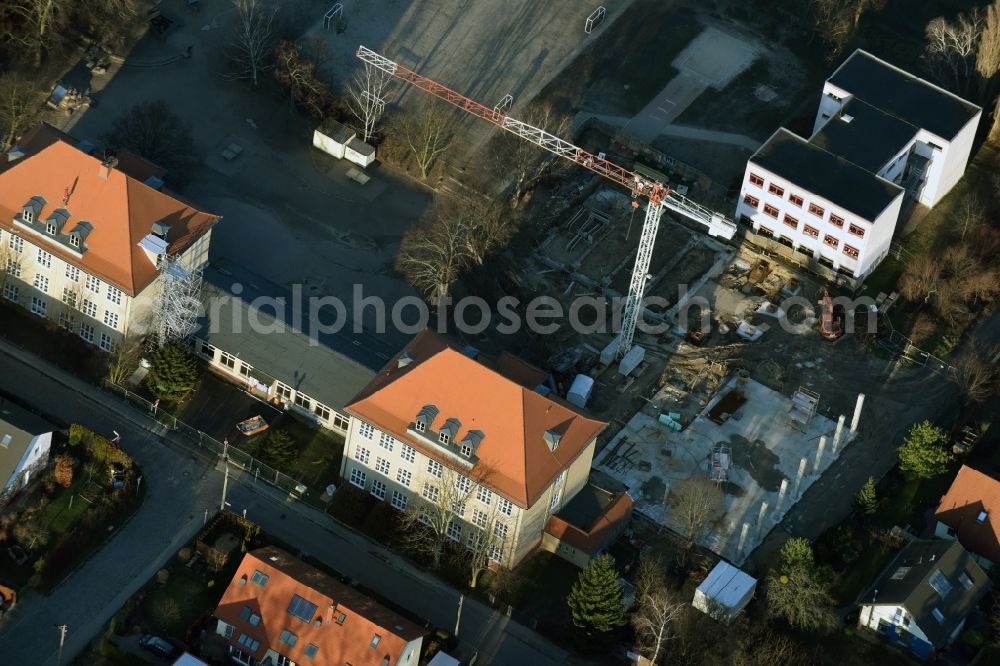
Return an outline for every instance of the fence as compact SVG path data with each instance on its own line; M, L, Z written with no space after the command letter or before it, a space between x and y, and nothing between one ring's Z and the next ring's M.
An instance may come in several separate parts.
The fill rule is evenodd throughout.
M304 496L307 491L306 486L299 481L269 466L250 454L232 445L221 442L201 431L187 424L145 398L114 383L105 382L104 386L117 395L122 396L125 400L145 413L167 429L182 434L201 448L208 450L211 454L227 458L230 463L253 475L255 480L262 480L286 492Z
M913 364L928 368L939 374L947 376L953 371L953 367L938 357L917 347L910 339L895 330L891 330L887 340L883 339L879 341L880 346L894 353L898 354L901 359Z

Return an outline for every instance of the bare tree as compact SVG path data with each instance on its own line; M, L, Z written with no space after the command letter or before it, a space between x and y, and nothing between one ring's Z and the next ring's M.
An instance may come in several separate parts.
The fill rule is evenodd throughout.
M679 521L684 534L684 545L681 561L685 562L688 553L707 527L720 517L723 511L724 494L719 485L706 478L692 478L680 481L664 500Z
M9 246L9 241L0 240L0 296L2 296L8 281L11 263L17 263L17 255Z
M976 68L984 83L983 97L987 99L992 88L991 83L993 79L1000 70L1000 0L994 0L993 4L987 7L983 22L976 55Z
M398 115L392 129L396 139L413 156L422 178L427 179L434 162L451 147L453 138L446 109L426 101L421 103L415 109L403 111Z
M0 148L5 150L11 147L17 138L31 122L39 107L40 95L36 88L30 83L11 74L0 77Z
M64 291L57 307L62 308L53 313L60 325L65 329L71 331L75 330L78 319L77 312L82 303L82 294L81 285L77 282L68 282L64 287Z
M273 67L270 62L274 47L274 39L273 22L278 8L265 9L258 0L232 0L236 10L236 22L234 26L229 57L235 67L233 78L249 80L252 86L256 87L262 72Z
M996 394L1000 377L1000 369L994 359L1000 356L1000 348L977 344L973 344L952 360L952 370L951 377L958 387L967 403L979 403Z
M129 345L125 341L115 346L112 351L108 356L106 373L107 379L112 384L121 386L126 381L137 364L140 350L137 345Z
M773 575L768 579L767 594L768 613L773 616L783 617L794 627L808 631L816 631L822 633L830 633L839 625L840 621L834 610L834 603L826 584L820 580L814 567L800 565L789 567L779 575Z
M468 199L450 198L441 199L434 207L433 217L443 224L454 223L457 227L457 237L468 261L474 265L482 265L487 257L503 249L517 230L517 220L516 216L487 198Z
M927 299L938 283L942 270L941 263L927 252L918 256L908 263L899 280L898 286L903 297L909 301L915 302L921 299Z
M637 650L653 664L661 663L667 643L675 637L674 624L684 612L687 603L675 599L668 586L663 572L664 566L660 557L653 555L642 560L637 571L636 586L636 601L637 607L631 619L632 625L636 632Z
M122 148L132 151L167 170L169 179L182 183L200 160L197 148L192 135L190 125L174 113L165 100L148 100L137 103L114 120L110 131L104 138L105 143L115 149Z
M531 188L538 179L550 172L569 168L570 162L511 133L503 130L497 130L484 149L489 156L490 174L495 180L509 185L512 189L512 199L515 204L525 191ZM567 136L572 128L572 119L569 115L558 112L554 106L548 103L532 103L518 118L533 126L542 128L557 136Z
M763 624L753 623L748 631L741 632L738 647L731 656L731 666L773 666L779 664L795 664L799 666L806 666L816 663L816 659L809 655L792 639L787 635L774 630Z
M50 530L39 522L37 519L30 519L17 524L13 529L13 533L15 538L20 545L30 550L36 547L42 547L46 545L50 538Z
M362 141L368 142L374 134L377 126L385 111L385 92L392 78L388 73L367 62L362 69L358 70L347 87L347 105L351 112L358 120L361 125Z
M20 44L30 51L35 67L41 64L46 38L61 26L68 16L73 4L70 0L9 0L4 3L3 9L21 20L17 22L4 22L0 28L11 42Z
M435 216L411 229L403 236L395 264L396 270L431 303L438 303L448 296L451 288L471 263L463 236L465 229L458 219Z
M332 95L327 84L318 77L317 66L327 56L325 47L318 42L309 42L304 49L292 41L281 41L275 52L276 63L273 74L276 80L288 89L290 107L298 106L312 117L319 119L325 118L332 103Z
M970 76L974 70L979 38L983 23L978 11L974 9L967 14L959 14L955 21L951 22L943 17L934 18L927 25L925 31L927 57L931 63L948 74L956 90L964 93L967 92Z
M508 526L499 513L499 502L491 502L491 506L485 509L473 508L473 517L466 528L464 561L469 573L469 587L475 588L482 573L489 569L492 561L502 566L511 544L508 538Z
M871 11L880 11L885 5L887 0L813 0L813 7L815 18L815 26L821 38L829 48L828 59L832 60L840 54L851 39L858 28L863 15Z

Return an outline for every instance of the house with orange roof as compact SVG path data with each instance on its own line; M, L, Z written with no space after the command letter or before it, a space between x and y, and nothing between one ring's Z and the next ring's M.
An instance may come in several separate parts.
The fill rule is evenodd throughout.
M232 661L246 666L310 664L365 666L417 666L426 629L380 604L364 594L275 547L252 550L245 555L214 613L217 620L216 632L228 642Z
M935 537L956 540L972 553L978 563L988 569L1000 562L1000 481L963 464L935 512Z
M162 170L134 155L104 153L88 142L78 142L53 128L44 125L23 135L0 170L0 276L2 297L77 334L86 341L108 352L124 339L142 336L150 330L152 308L159 292L161 262L165 256L179 258L182 267L197 271L207 262L211 230L220 217L200 210L162 189Z
M548 374L507 353L491 359L427 329L391 360L345 409L351 417L341 470L345 481L402 511L445 505L449 507L448 538L469 548L485 537L490 539L489 559L504 566L514 566L539 545L550 517L558 512L587 484L597 436L608 424L591 418L555 395Z

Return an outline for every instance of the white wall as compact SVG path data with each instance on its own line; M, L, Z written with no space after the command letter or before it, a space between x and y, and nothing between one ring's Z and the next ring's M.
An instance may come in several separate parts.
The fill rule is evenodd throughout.
M399 658L396 663L396 666L416 666L419 660L420 652L423 638L419 637L408 642L401 653Z
M33 474L47 463L51 445L52 433L44 433L34 437L26 447L17 465L9 478L5 480L5 484L1 496L22 489L31 479Z
M819 105L812 132L814 135L825 124L839 112L843 105L849 101L852 95L828 82L826 82L821 96ZM841 99L834 99L836 97Z
M894 621L895 615L898 607L887 605L863 605L859 617L859 626L867 628L873 631L878 631L879 621L883 620L890 625L895 625L900 633L906 632L923 641L932 643L912 619L908 627ZM903 608L904 617L908 615Z
M928 206L934 206L947 194L962 177L966 168L982 112L980 110L950 142L942 139L923 130L918 134L918 140L928 143L933 143L942 147L942 151L934 151L933 162L928 173L926 182L919 201Z

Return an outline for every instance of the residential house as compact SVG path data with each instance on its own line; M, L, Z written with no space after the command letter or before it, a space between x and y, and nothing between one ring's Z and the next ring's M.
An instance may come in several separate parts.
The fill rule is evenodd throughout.
M968 614L992 585L990 580L971 554L955 541L915 540L901 550L863 598L860 605L859 626L879 633L922 658L949 645L961 632Z
M42 419L7 401L0 399L0 484L0 508L4 505L33 478L45 468L49 459L53 427Z
M3 298L26 308L32 313L55 322L108 352L127 337L139 337L150 331L153 305L159 293L161 260L166 256L177 258L185 269L199 270L207 260L211 231L219 217L199 210L162 189L162 170L130 154L99 153L91 142L79 142L45 124L22 136L0 169L0 278Z
M402 511L419 501L435 505L459 490L447 536L468 547L488 529L497 540L490 548L490 559L505 566L514 566L541 543L546 524L587 484L597 436L607 424L591 418L554 395L548 375L508 353L492 359L426 329L385 366L345 410L352 416L340 473L347 482Z
M955 185L964 173L981 113L981 108L862 50L855 51L825 83L812 134L808 140L780 127L748 161L735 216L756 234L784 244L809 265L822 266L852 278L865 278L889 252L891 239L908 200L932 207Z
M547 522L540 547L584 569L592 559L606 550L623 532L628 524L634 504L627 492L621 491L613 493L591 480L556 513L551 515Z
M403 346L391 346L392 336L376 336L366 332L355 332L349 323L336 333L308 330L318 322L311 317L303 293L288 292L259 275L224 260L218 260L204 270L203 296L207 313L193 339L194 351L225 377L239 384L250 393L314 421L317 425L346 434L349 421L344 407Z
M248 666L341 665L362 666L417 666L426 629L388 609L362 593L275 547L255 549L245 555L216 609L217 633L229 643L232 661Z
M17 602L17 597L16 590L10 587L0 584L0 621L8 613L13 610Z
M956 539L973 554L979 564L987 569L1000 562L1000 481L979 471L963 465L935 511L935 536L944 539Z

